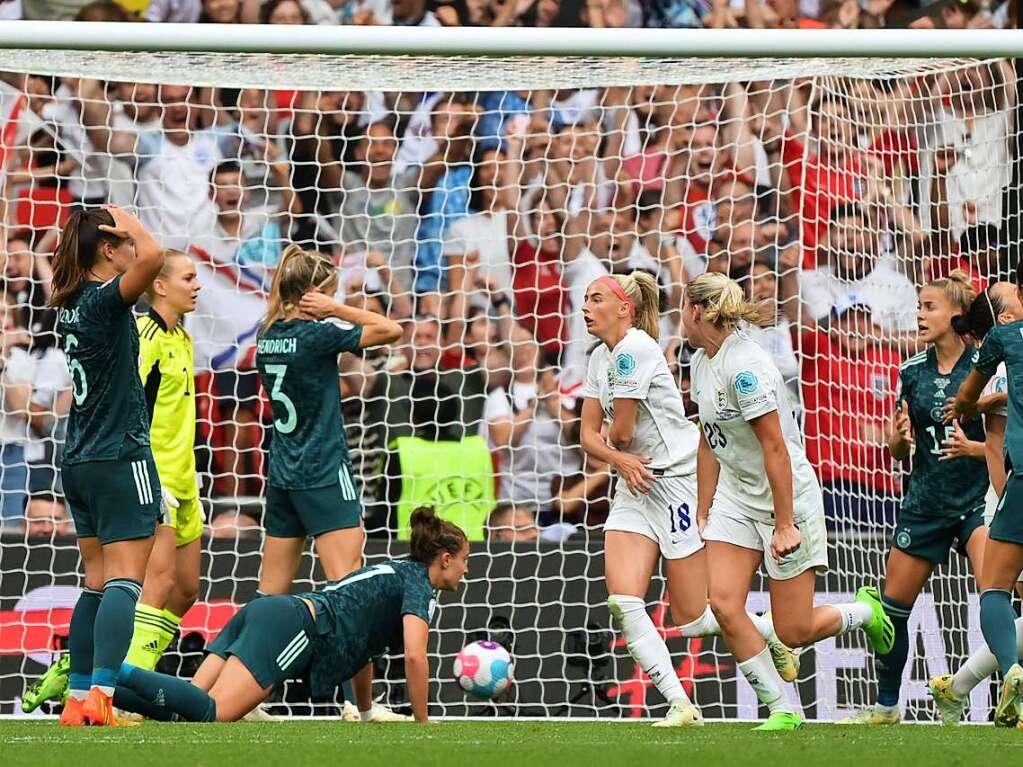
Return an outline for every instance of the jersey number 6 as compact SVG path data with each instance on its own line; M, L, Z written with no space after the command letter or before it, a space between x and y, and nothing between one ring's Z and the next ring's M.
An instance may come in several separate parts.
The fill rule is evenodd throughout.
M278 402L285 408L287 418L283 421L275 419L274 426L280 434L287 434L293 432L297 425L297 412L293 401L281 390L288 365L266 365L266 371L275 377L270 396L273 401Z

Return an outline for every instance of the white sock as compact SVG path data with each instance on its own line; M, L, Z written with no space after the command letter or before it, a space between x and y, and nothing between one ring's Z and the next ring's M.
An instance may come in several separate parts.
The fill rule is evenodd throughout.
M774 665L769 648L765 648L759 654L745 661L739 662L738 667L756 694L758 699L762 704L766 705L771 713L781 712L794 713L783 692L784 683Z
M686 637L693 638L697 637L718 636L721 634L721 629L709 605L707 605L702 615L698 618L691 622L678 627L681 634Z
M608 599L609 610L619 626L626 640L630 654L654 683L657 688L670 704L690 702L675 671L670 654L663 639L657 631L647 612L644 600L638 597L621 595L611 595Z
M953 676L952 683L952 692L960 699L967 697L978 684L988 680L998 669L998 662L987 646L983 643L965 662ZM1021 658L1023 658L1023 618L1018 618L1015 623L1018 650Z
M93 685L93 687L97 688L105 695L109 697L113 696L115 691L113 687L101 685Z
M838 611L842 620L842 625L838 633L839 635L848 633L861 627L873 618L873 612L870 605L860 602L847 603L828 605Z
M83 690L69 689L68 694L68 698L76 700L84 701L88 696L90 690Z
M768 644L774 644L779 642L777 635L774 629L772 620L767 615L756 615L749 612L749 617L761 635Z

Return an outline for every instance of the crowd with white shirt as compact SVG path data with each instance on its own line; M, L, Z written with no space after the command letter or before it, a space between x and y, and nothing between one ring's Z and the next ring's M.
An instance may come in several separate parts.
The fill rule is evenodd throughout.
M501 520L533 515L527 536L560 539L578 525L602 522L611 483L606 467L584 457L579 445L581 392L593 343L580 314L586 290L596 278L640 270L655 276L661 293L660 338L690 416L688 346L681 323L682 287L705 271L726 273L767 309L774 322L749 332L781 371L829 504L849 495L894 499L899 489L888 460L882 480L862 475L840 445L878 450L887 406L900 360L914 344L917 286L954 268L966 268L981 287L1006 268L1004 191L1010 182L1015 86L1011 69L996 63L887 83L840 80L821 90L803 81L488 92L291 92L1 75L9 89L29 96L6 179L7 222L3 263L4 328L2 444L3 520L27 517L60 507L59 443L68 385L44 300L55 229L73 209L112 202L131 207L164 245L193 254L204 287L191 325L203 395L200 435L212 496L259 495L267 408L255 380L249 351L282 247L295 240L336 258L342 299L389 314L407 326L405 351L341 370L350 439L363 480L374 474L399 425L417 419L410 392L431 392L439 420L458 399L459 434L483 434L493 451ZM841 2L480 0L138 0L83 3L72 0L0 0L0 17L163 22L508 26L894 26L1001 26L1008 6L936 3L929 10L891 2L879 16Z

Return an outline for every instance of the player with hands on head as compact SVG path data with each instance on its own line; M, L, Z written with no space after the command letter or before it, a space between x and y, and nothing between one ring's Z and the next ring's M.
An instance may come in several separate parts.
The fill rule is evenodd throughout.
M646 611L645 598L658 559L663 560L673 619L683 637L716 636L722 632L707 602L708 586L707 557L696 526L696 453L699 440L698 429L686 418L681 395L657 340L659 292L655 279L643 271L624 276L603 276L589 284L582 310L587 330L601 341L589 358L581 422L581 444L590 457L610 465L618 477L605 530L605 569L609 609L625 637L629 651L671 705L667 717L656 726L700 726L703 719L681 685L664 641ZM772 673L783 672L791 681L799 673L794 654L776 638L769 619L759 616L747 616L755 624L759 639L771 645Z
M307 539L311 537L327 580L337 581L361 566L364 539L361 498L344 431L339 393L338 354L396 342L401 336L401 326L382 315L334 301L339 276L331 258L289 244L274 275L267 314L258 336L256 362L261 382L271 401L274 431L270 447L265 519L266 537L257 596L289 593ZM379 705L359 713L363 719L395 716Z
M70 667L68 700L61 715L62 726L118 725L112 706L113 691L133 634L133 619L161 511L161 488L150 444L150 430L145 395L138 371L139 334L131 309L164 267L164 250L130 212L111 206L75 212L65 225L54 259L50 305L57 309L57 328L74 386L62 462L62 476L67 503L74 521L85 573L84 588L72 613L69 635Z
M385 561L365 567L319 590L293 595L275 595L252 601L235 614L208 648L209 652L191 682L125 664L116 693L117 706L159 721L230 722L239 720L265 700L276 685L290 679L305 679L314 698L332 698L337 687L354 676L358 709L368 711L372 704L372 677L360 671L381 655L403 653L409 698L415 722L428 723L429 667L427 654L429 627L435 612L437 591L456 591L468 570L469 543L461 528L436 516L431 508L419 508L411 516L410 558Z
M710 578L710 604L739 668L771 715L758 729L773 731L795 730L803 723L785 697L782 682L761 634L750 620L745 607L752 577L763 563L768 575L774 626L781 641L790 646L806 646L824 638L862 628L879 655L890 651L892 629L875 588L860 588L855 602L814 607L815 573L828 568L827 541L821 489L804 450L782 376L765 350L743 331L744 324L764 321L758 306L747 301L740 286L723 274L705 273L686 286L682 320L690 344L697 348L691 361L692 398L698 407L701 428L698 461L698 518L707 547Z

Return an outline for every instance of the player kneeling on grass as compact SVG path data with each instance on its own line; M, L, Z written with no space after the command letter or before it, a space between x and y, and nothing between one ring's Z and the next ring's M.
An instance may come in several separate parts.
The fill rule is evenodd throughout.
M659 294L655 279L642 271L626 276L603 276L588 286L583 311L587 330L602 341L589 359L580 438L586 453L612 466L619 477L605 529L605 567L609 610L625 637L630 653L671 705L668 715L654 726L701 726L702 715L689 699L675 671L667 646L646 611L645 597L659 557L664 560L672 617L684 637L719 635L721 630L707 602L708 582L706 554L696 526L696 458L700 432L685 416L681 395L657 341ZM771 648L775 666L790 682L799 673L794 654L775 637L769 618L749 616ZM605 421L610 425L606 441L600 432Z
M980 578L980 619L983 636L1002 674L1002 689L995 712L995 726L1014 727L1020 722L1020 703L1023 698L1023 667L1020 663L1015 612L1012 605L1012 590L1023 569L1023 484L1014 467L1023 464L1023 400L1018 383L1023 377L1023 320L994 327L987 333L973 369L961 386L947 418L972 418L979 414L977 403L985 384L997 371L999 363L1004 363L1008 376L1008 419L1005 436L1007 474L1003 491L988 532ZM1017 288L1023 297L1023 265L1017 271Z
M1000 362L995 374L989 381L978 403L978 408L984 415L985 449L990 484L985 499L984 522L990 527L1006 484L1005 457L1005 432L1008 415L1007 399L1008 379L1004 362ZM929 688L944 725L954 725L962 721L972 690L978 685L989 680L998 669L998 661L985 644L974 651L953 675L944 675L930 679ZM1023 306L1015 286L1010 282L1001 281L990 285L983 294L974 299L964 319L965 329L970 336L981 343L993 327L1023 319ZM1016 618L1017 651L1023 658L1023 618ZM1023 577L1017 581L1016 590L1023 597Z
M438 518L431 509L416 509L411 518L412 533L409 559L388 561L363 568L324 589L291 596L268 596L249 603L233 617L209 647L209 653L191 682L124 664L115 695L116 706L161 721L220 722L237 721L265 700L275 685L289 679L306 679L314 696L330 696L342 682L353 678L359 710L370 709L372 689L370 660L403 647L409 696L416 722L428 722L428 682L427 639L438 590L455 591L468 570L469 545L465 534L456 525Z
M711 607L743 674L771 715L759 730L792 730L801 726L801 719L788 703L770 653L745 608L752 577L763 562L769 578L773 620L779 639L789 646L802 646L862 627L878 655L891 651L893 630L874 588L860 588L855 603L813 607L816 572L827 568L827 543L821 491L804 451L783 378L769 356L739 325L760 320L759 307L746 301L740 285L721 274L707 273L686 285L683 320L689 341L697 349L691 361L693 398L698 406L702 430L698 459L698 522L708 549Z

